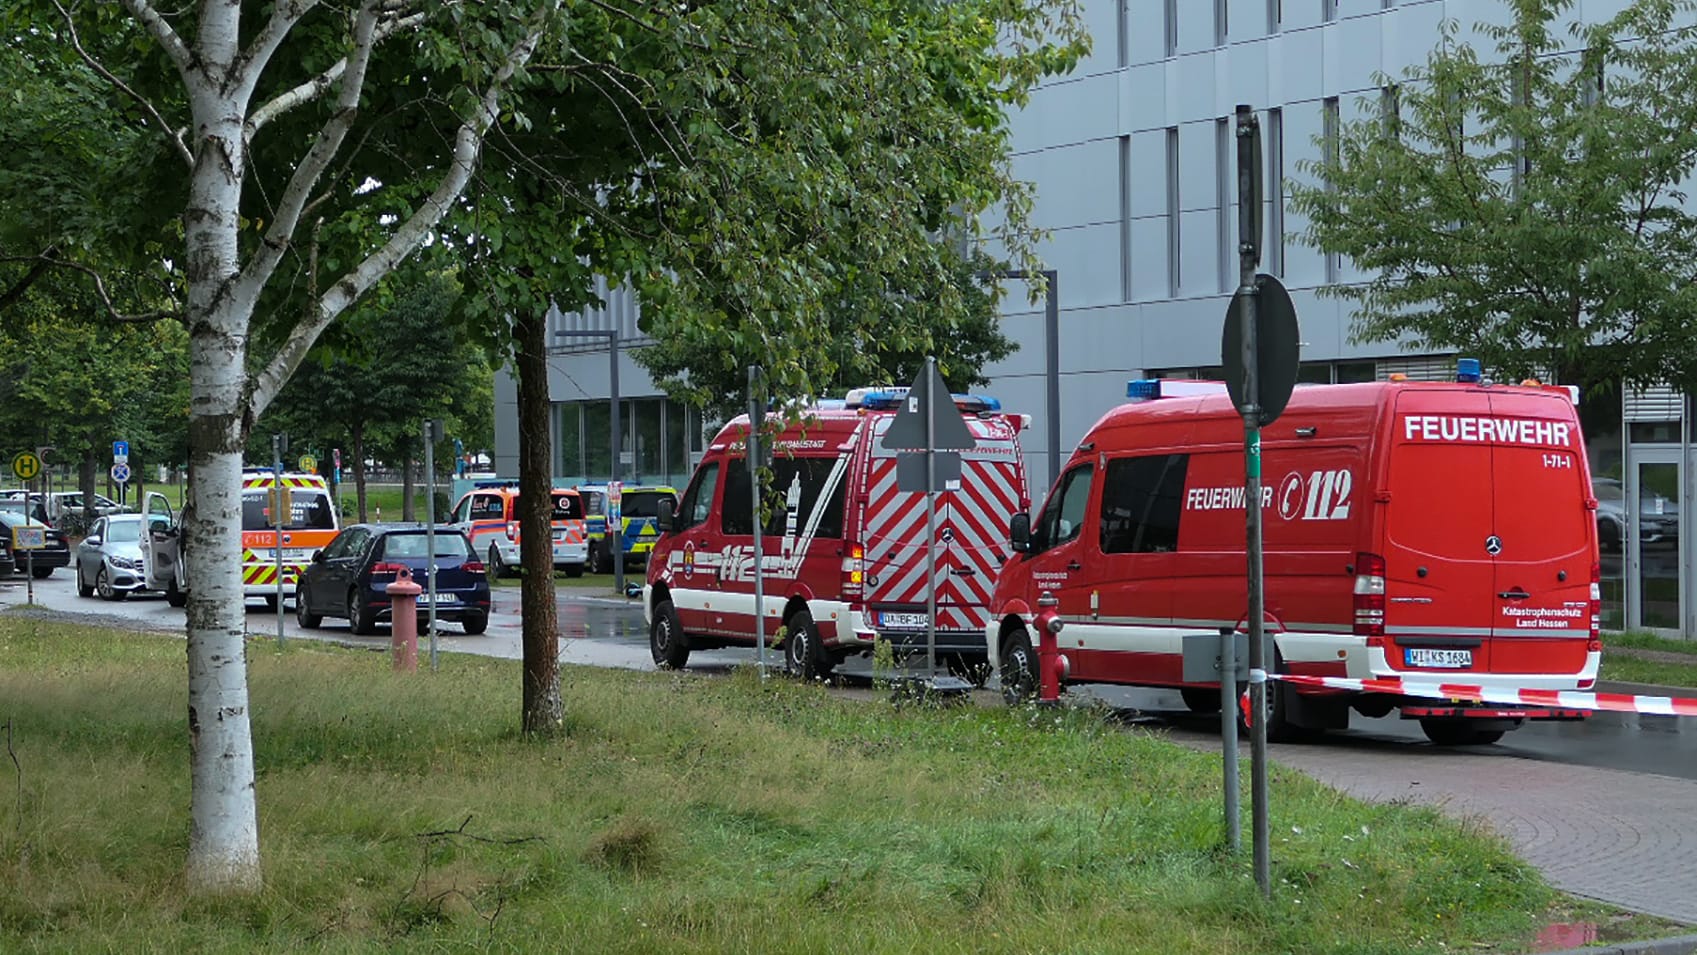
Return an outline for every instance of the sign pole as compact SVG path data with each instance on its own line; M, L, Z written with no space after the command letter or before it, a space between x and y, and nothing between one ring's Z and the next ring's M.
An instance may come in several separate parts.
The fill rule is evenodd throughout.
M1240 408L1244 425L1249 684L1251 723L1251 767L1253 866L1256 881L1263 897L1270 897L1270 853L1268 825L1266 667L1264 640L1263 542L1260 381L1258 364L1256 267L1259 260L1261 211L1258 120L1250 106L1239 105L1236 110L1240 244L1240 286L1237 293L1238 315L1242 331L1243 393ZM1235 776L1236 752L1231 754L1231 774Z
M761 511L759 433L763 421L757 397L757 381L760 370L757 365L749 365L748 370L748 403L749 433L745 443L746 465L750 480L751 508L753 527L754 592L755 600L754 608L757 652L757 668L761 677L766 677L766 627L764 613L763 561L763 535L764 529Z
M282 457L285 452L283 435L275 432L272 437L274 456L274 482L273 487L274 499L273 512L276 576L277 641L280 650L285 645L284 622L283 541L283 532L287 519L286 511L287 505L283 474L283 464Z
M435 441L441 440L444 425L442 419L427 419L424 423L424 456L426 491L427 589L430 669L435 672L438 666L438 642L436 612L436 572L437 557L435 551L434 475L433 446Z
M926 503L927 525L926 548L927 586L927 648L928 686L935 690L936 677L936 513L934 409L938 396L933 393L936 374L934 356L927 356L925 375L927 385L923 409L925 427Z

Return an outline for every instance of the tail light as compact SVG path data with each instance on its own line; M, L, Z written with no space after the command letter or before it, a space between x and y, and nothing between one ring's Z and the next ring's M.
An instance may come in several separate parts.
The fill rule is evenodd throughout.
M1386 565L1383 556L1367 553L1358 553L1356 563L1356 576L1354 586L1354 621L1353 634L1366 637L1368 646L1384 646L1385 597L1386 587L1385 577Z
M479 561L472 560L462 562L460 566L460 570L475 574L482 574L486 572L485 565Z
M517 541L519 537L519 523L516 521L507 522L506 531L506 535L510 541Z
M857 597L863 595L864 585L864 550L861 545L856 544L850 546L842 561L841 575L841 589L843 597Z
M1601 608L1600 563L1594 562L1591 567L1589 599L1589 631L1588 652L1600 652L1601 648L1600 632Z
M394 574L399 575L402 571L406 569L405 565L397 563L385 562L380 562L373 565L371 572L373 575L382 574Z

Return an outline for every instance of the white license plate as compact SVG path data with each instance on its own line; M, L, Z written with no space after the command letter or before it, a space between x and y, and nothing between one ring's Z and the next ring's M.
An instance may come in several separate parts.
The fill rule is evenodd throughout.
M453 594L438 594L435 599L436 605L440 606L450 604L457 604L459 600L458 596ZM421 595L421 599L418 600L419 605L426 606L429 604L428 595Z
M1423 667L1463 669L1472 667L1471 650L1423 648L1406 648L1405 653L1406 665Z
M925 629L929 620L926 613L902 612L883 612L878 616L882 627L894 629Z

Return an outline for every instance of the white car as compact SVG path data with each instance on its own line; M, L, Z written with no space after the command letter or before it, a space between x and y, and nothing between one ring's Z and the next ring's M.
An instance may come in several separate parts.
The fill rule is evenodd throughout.
M139 514L118 514L98 518L77 547L76 567L77 587L80 596L89 597L98 593L101 598L110 601L121 600L133 592L148 589L143 542L147 532L148 516Z

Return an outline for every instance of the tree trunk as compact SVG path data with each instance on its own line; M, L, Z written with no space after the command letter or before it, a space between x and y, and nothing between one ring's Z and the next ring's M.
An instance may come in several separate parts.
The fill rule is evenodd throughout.
M246 360L253 299L237 293L239 210L247 151L243 128L244 101L220 88L236 58L239 4L205 4L196 43L200 74L188 79L195 159L183 223L191 372L188 457L192 475L183 512L181 545L189 582L187 609L188 723L192 775L190 832L186 868L187 889L196 894L257 892L262 887L245 648L241 564L241 470L248 420Z
M403 459L402 469L403 479L403 498L401 520L406 521L414 521L416 511L414 499L415 490L414 471L414 461L409 452Z
M550 409L547 376L547 324L545 314L533 311L520 315L515 325L516 359L518 378L520 560L524 571L521 583L523 670L522 731L527 734L553 734L563 729L563 709L559 681L557 609L552 570Z
M86 451L80 464L78 490L84 505L80 514L81 528L78 536L86 536L88 528L92 523L94 515L94 498L97 488L97 475L98 459L94 451L91 449Z
M353 456L353 467L356 489L358 520L361 524L367 521L367 494L364 447L363 442L363 423L356 423L351 431L351 449Z

